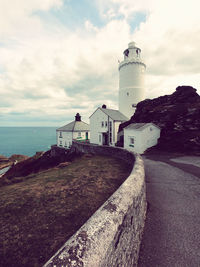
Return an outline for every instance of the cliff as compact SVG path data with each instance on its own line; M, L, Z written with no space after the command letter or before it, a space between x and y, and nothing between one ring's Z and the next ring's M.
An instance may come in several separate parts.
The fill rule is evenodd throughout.
M8 158L2 155L0 155L0 169L2 169L6 167L10 166L17 162L20 162L30 157L23 155L14 154L13 156L12 154L12 156Z
M132 123L146 122L153 122L161 128L161 136L158 143L157 148L168 151L175 151L180 152L195 153L200 154L200 96L197 94L196 89L190 86L179 86L173 94L169 95L162 96L154 99L147 99L143 101L138 103L135 114L131 118L130 120L120 125L119 131L123 130L123 128Z
M69 161L69 162L73 160L75 158L79 156L72 151L70 151L66 154L61 155L57 156L52 156L51 154L51 150L44 152L37 152L33 157L29 157L25 156L24 160L19 161L15 164L13 164L11 168L3 175L0 181L0 186L13 183L20 182L25 177L32 173L36 173L49 169L53 168L63 162ZM12 155L11 159L16 159L16 155Z

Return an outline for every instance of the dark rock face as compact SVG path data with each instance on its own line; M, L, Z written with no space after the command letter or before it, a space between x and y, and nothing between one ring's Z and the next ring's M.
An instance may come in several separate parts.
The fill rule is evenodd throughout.
M169 95L162 96L151 100L147 99L139 103L138 103L135 114L131 118L130 120L120 125L120 132L123 128L132 123L146 122L153 122L161 128L161 136L158 143L157 147L163 149L167 151L177 151L191 153L195 152L200 154L200 96L196 93L196 89L190 86L179 86L173 94Z

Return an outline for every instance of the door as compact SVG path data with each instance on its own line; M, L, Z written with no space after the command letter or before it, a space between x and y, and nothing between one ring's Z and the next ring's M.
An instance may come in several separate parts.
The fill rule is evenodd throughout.
M88 140L88 132L86 132L86 140Z
M106 133L101 134L103 135L103 145L108 145L108 134Z

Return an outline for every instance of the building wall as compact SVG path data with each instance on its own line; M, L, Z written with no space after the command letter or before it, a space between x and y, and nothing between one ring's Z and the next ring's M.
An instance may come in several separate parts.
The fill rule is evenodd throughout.
M99 109L97 109L94 114L91 115L90 120L90 143L101 145L103 145L103 134L108 133L108 135L109 145L113 145L114 146L117 141L117 133L120 122L114 122L109 116ZM111 121L112 125L112 141L110 144L110 139L109 135L110 131L109 126ZM102 125L103 122L103 127Z
M132 171L129 176L119 188L93 215L64 245L44 266L47 267L60 266L105 267L113 267L122 266L124 267L137 266L140 244L145 221L146 209L146 199L144 173L144 166L141 158L126 150L121 148L102 146L73 142L73 147L71 147L79 152L114 156L120 160L124 160L133 166Z
M73 132L73 139L74 139L77 140L75 139L80 140L85 140L86 138L86 132ZM90 139L90 131L88 131L88 139Z
M62 147L69 148L72 144L72 132L69 132L57 131L57 146ZM60 134L61 132L61 136Z
M138 153L142 153L144 148L143 149L143 145L142 141L143 139L141 135L141 131L134 130L130 129L124 129L124 148L130 151L131 151ZM134 138L134 142L133 146L130 145L130 138Z
M70 148L72 144L72 140L74 139L81 140L85 140L86 138L86 132L71 132L57 131L57 146L66 148ZM88 130L88 140L90 137L90 133ZM60 132L61 134L62 137L60 137Z
M118 139L118 133L119 125L122 123L117 121L116 120L115 125L114 130L115 128L114 133L114 143L117 143Z
M98 109L91 115L90 120L90 143L92 143L102 145L102 138L101 138L99 137L101 134L101 137L103 136L102 135L101 133L106 133L108 130L108 126L105 126L105 122L108 122L108 116L99 109ZM102 126L102 121L104 124L103 128Z
M128 129L125 128L124 131L124 148L130 151L132 151L138 153L144 153L144 151L148 148L153 146L157 144L158 139L160 136L160 129L156 127L153 125L151 125L142 130ZM134 138L134 143L132 147L130 143L130 138Z
M136 104L141 101L144 100L145 96L145 87L144 83L145 67L143 64L137 63L133 61L129 60L128 62L124 61L120 64L121 66L119 70L119 111L129 118L134 114L135 108L132 107L132 104Z
M142 132L142 138L144 141L144 142L146 149L153 146L157 144L158 140L160 137L160 129L156 127L153 125L146 127Z

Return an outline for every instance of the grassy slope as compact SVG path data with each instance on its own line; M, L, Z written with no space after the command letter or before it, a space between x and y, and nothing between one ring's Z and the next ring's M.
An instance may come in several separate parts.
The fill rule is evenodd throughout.
M91 157L87 156L75 160L67 166L62 168L55 168L27 176L26 179L19 183L0 187L0 256L0 266L42 266L63 244L103 203L118 187L128 175L130 172L130 167L126 164L115 159L106 157L96 156Z

